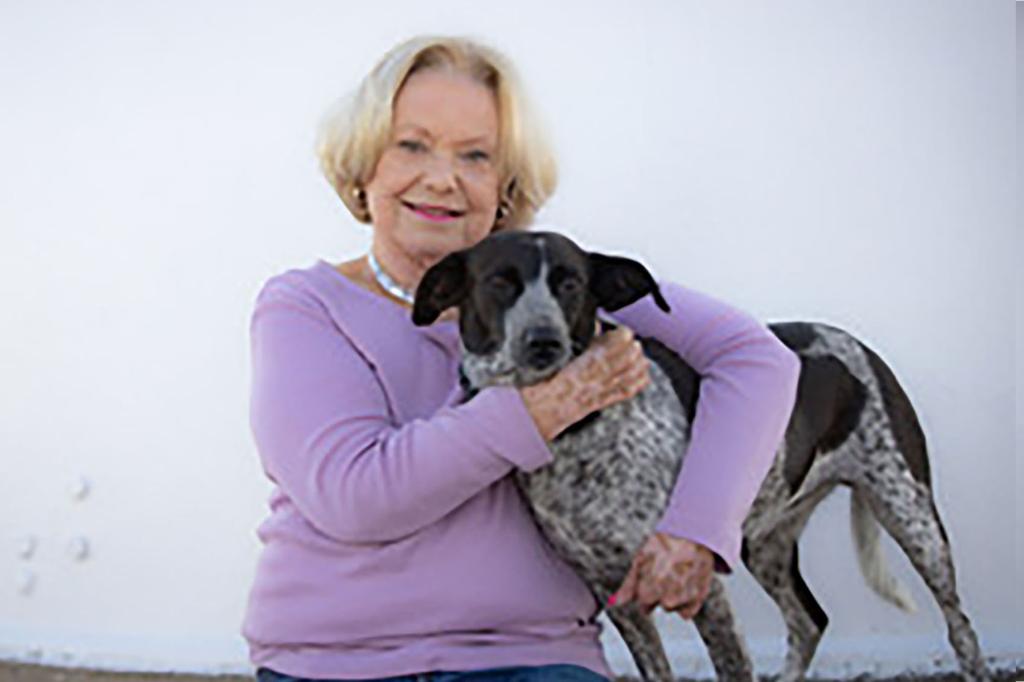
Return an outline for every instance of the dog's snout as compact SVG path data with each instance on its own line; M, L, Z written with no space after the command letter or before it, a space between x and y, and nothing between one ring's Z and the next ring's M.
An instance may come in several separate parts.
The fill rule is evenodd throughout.
M528 328L523 336L523 343L529 365L535 369L542 369L557 360L563 351L563 341L556 328L548 326Z
M524 335L524 343L529 353L556 353L562 348L562 342L557 330L553 327L538 327L527 330Z

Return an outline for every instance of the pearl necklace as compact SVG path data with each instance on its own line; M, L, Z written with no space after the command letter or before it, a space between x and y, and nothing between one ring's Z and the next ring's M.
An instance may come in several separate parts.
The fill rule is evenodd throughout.
M414 294L403 288L389 276L384 272L374 256L372 250L367 253L368 262L376 280L381 287L389 293L399 299L411 305L414 304Z

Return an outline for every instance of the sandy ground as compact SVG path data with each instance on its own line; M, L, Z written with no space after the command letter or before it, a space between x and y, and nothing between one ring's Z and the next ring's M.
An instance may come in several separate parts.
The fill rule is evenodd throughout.
M0 662L0 682L204 682L253 682L253 678L235 675L210 676L186 674L116 673L70 668L61 668L27 664ZM940 675L925 677L904 677L890 678L886 681L899 682L958 682L960 677L952 675ZM1024 682L1024 670L998 672L993 677L993 682ZM844 682L866 682L872 678L858 677ZM839 682L831 680L812 679L807 682ZM630 678L620 678L615 682L632 682ZM684 678L679 678L679 682L695 682ZM765 682L769 682L770 678L762 678Z

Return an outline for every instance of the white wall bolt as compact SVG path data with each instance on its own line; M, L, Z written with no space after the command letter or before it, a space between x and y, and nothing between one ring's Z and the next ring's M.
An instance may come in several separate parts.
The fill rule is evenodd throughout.
M17 543L18 547L17 552L19 557L25 560L31 559L38 545L38 541L35 535L25 535L18 539Z
M91 489L91 483L85 476L79 476L76 480L72 481L68 487L68 493L72 500L80 501L87 497Z
M36 575L33 571L26 568L20 571L16 582L18 592L24 595L28 595L33 591L36 580Z
M83 536L76 536L69 541L67 547L67 554L73 559L79 561L83 561L89 556L90 550L88 539Z

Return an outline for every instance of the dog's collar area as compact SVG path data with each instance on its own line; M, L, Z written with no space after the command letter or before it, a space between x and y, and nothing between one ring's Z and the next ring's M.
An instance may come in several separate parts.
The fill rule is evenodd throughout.
M567 434L571 434L584 428L600 417L600 411L594 411L587 415L582 419L571 425L556 436L554 440L557 440ZM459 375L459 383L464 395L464 402L472 399L480 390L472 386L468 377L460 364L458 371Z
M383 270L373 254L372 249L368 251L367 258L372 272L378 284L390 294L403 301L411 305L415 302L414 294L403 288L388 275Z

